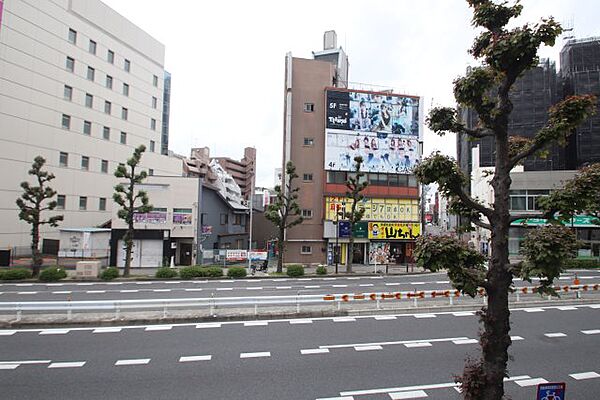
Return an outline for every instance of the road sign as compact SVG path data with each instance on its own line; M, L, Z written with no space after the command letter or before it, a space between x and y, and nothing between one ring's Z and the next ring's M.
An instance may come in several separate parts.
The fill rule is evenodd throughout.
M562 382L558 383L544 383L538 385L537 394L536 400L565 400L566 383Z

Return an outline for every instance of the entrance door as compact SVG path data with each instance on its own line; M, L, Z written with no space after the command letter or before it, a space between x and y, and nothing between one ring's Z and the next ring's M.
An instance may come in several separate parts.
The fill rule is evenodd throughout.
M179 256L179 264L188 266L191 265L192 261L192 244L190 243L179 243L179 247L180 251Z
M354 243L353 246L353 254L352 263L355 264L363 264L364 262L364 244L362 243Z

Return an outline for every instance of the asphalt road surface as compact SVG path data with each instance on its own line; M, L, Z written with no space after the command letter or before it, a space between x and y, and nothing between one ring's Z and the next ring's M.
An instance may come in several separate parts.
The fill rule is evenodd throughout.
M453 375L461 372L463 361L468 354L477 355L477 318L473 312L445 312L426 314L408 314L285 320L224 322L120 327L11 330L0 331L0 396L3 400L18 399L326 399L362 400L426 398L433 399L458 399L459 395L453 386ZM507 393L515 400L535 398L536 385L540 382L567 382L567 399L598 399L600 391L600 304L512 309L512 332L513 338Z
M338 294L362 292L377 292L425 290L440 290L451 289L446 273L433 273L435 274L343 277L279 278L273 279L267 278L245 279L150 281L124 282L68 282L46 283L0 283L0 301L5 302L15 301L86 300L159 299L202 297L232 297L310 294ZM572 284L576 272L582 284L589 283L598 283L600 279L600 271L570 271L560 277L557 283L561 285ZM515 279L515 286L530 286L530 283Z

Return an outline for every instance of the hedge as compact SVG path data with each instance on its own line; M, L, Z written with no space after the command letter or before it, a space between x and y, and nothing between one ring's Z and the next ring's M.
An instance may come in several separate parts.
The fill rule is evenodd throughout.
M65 270L58 267L50 267L42 270L39 276L39 280L46 282L53 282L58 281L67 277L67 274Z
M156 278L167 279L173 278L178 276L178 272L176 269L168 267L163 267L161 268L160 268L156 271L155 276Z
M211 266L213 267L189 266L191 267L186 267L182 268L179 272L181 279L191 279L201 277L223 277L223 269L220 267Z
M292 264L294 265L289 265L286 272L288 276L293 277L303 276L304 274L304 268L302 265L296 264Z
M118 268L114 267L110 267L105 269L100 273L100 278L107 281L112 280L118 277L119 273Z
M326 275L328 273L327 268L328 267L322 266L318 266L316 269L316 274L319 275Z
M597 259L569 259L564 264L565 269L589 269L600 268L600 261Z
M227 276L230 277L235 278L239 278L246 277L247 273L246 268L240 267L229 267L227 271Z
M0 269L0 280L20 280L32 278L32 274L31 270L22 268L12 268L10 269Z

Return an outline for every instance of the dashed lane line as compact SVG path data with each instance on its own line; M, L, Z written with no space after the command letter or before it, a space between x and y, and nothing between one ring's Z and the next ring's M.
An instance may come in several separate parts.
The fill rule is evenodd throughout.
M251 352L249 353L241 353L240 355L240 359L253 358L260 358L271 357L271 353L269 352Z
M103 333L117 333L121 332L121 328L118 328L109 327L105 328L97 328L92 331L92 333L96 334Z
M300 350L300 352L302 355L306 355L321 354L329 353L329 349L304 349Z
M154 326L149 326L145 328L145 331L165 331L170 330L174 327L171 325L158 325Z
M83 367L86 363L86 361L81 361L77 362L54 362L49 365L48 368L52 369L59 368L78 368Z
M421 390L415 390L417 391L401 392L397 392L389 393L390 398L393 400L413 399L424 398L428 397L428 396L425 391Z
M179 363L190 362L205 361L209 361L212 359L212 355L201 355L199 356L183 356L179 358Z
M313 322L313 320L311 319L298 319L296 320L289 320L289 323L293 325L298 324L312 324Z
M583 330L580 332L586 335L591 335L600 334L600 329L596 329L592 330Z
M39 335L55 335L66 334L70 332L70 329L46 329L48 330L43 330L39 332Z
M415 348L428 347L432 347L432 344L428 342L416 342L414 343L405 343L404 346L408 348Z
M222 324L220 323L199 323L201 324L196 324L196 328L198 329L217 328L221 328Z
M437 316L434 314L415 314L414 317L418 319L436 318Z
M122 366L141 365L145 365L149 363L151 359L149 358L145 358L147 359L128 359L120 360L116 361L114 365L117 366Z
M379 321L386 320L397 320L397 317L395 316L388 315L384 315L382 316L375 316L374 319Z
M600 374L596 373L598 372L587 372L570 374L569 376L574 379L577 380L584 380L591 379L600 378Z
M265 321L249 321L243 323L243 326L247 327L258 326L267 326L269 322Z
M536 386L540 384L548 383L547 379L541 378L532 378L534 379L530 379L518 380L514 382L521 387L525 387Z
M546 333L543 335L549 338L555 338L564 337L568 336L564 333L560 332L555 332L557 333Z
M462 339L460 340L453 340L452 342L457 345L476 344L480 343L475 339Z
M524 339L523 337L519 336L511 336L511 340L514 342L515 341L523 341Z
M355 346L354 349L356 351L371 351L382 350L383 348L382 346L378 345L371 345L369 346Z

